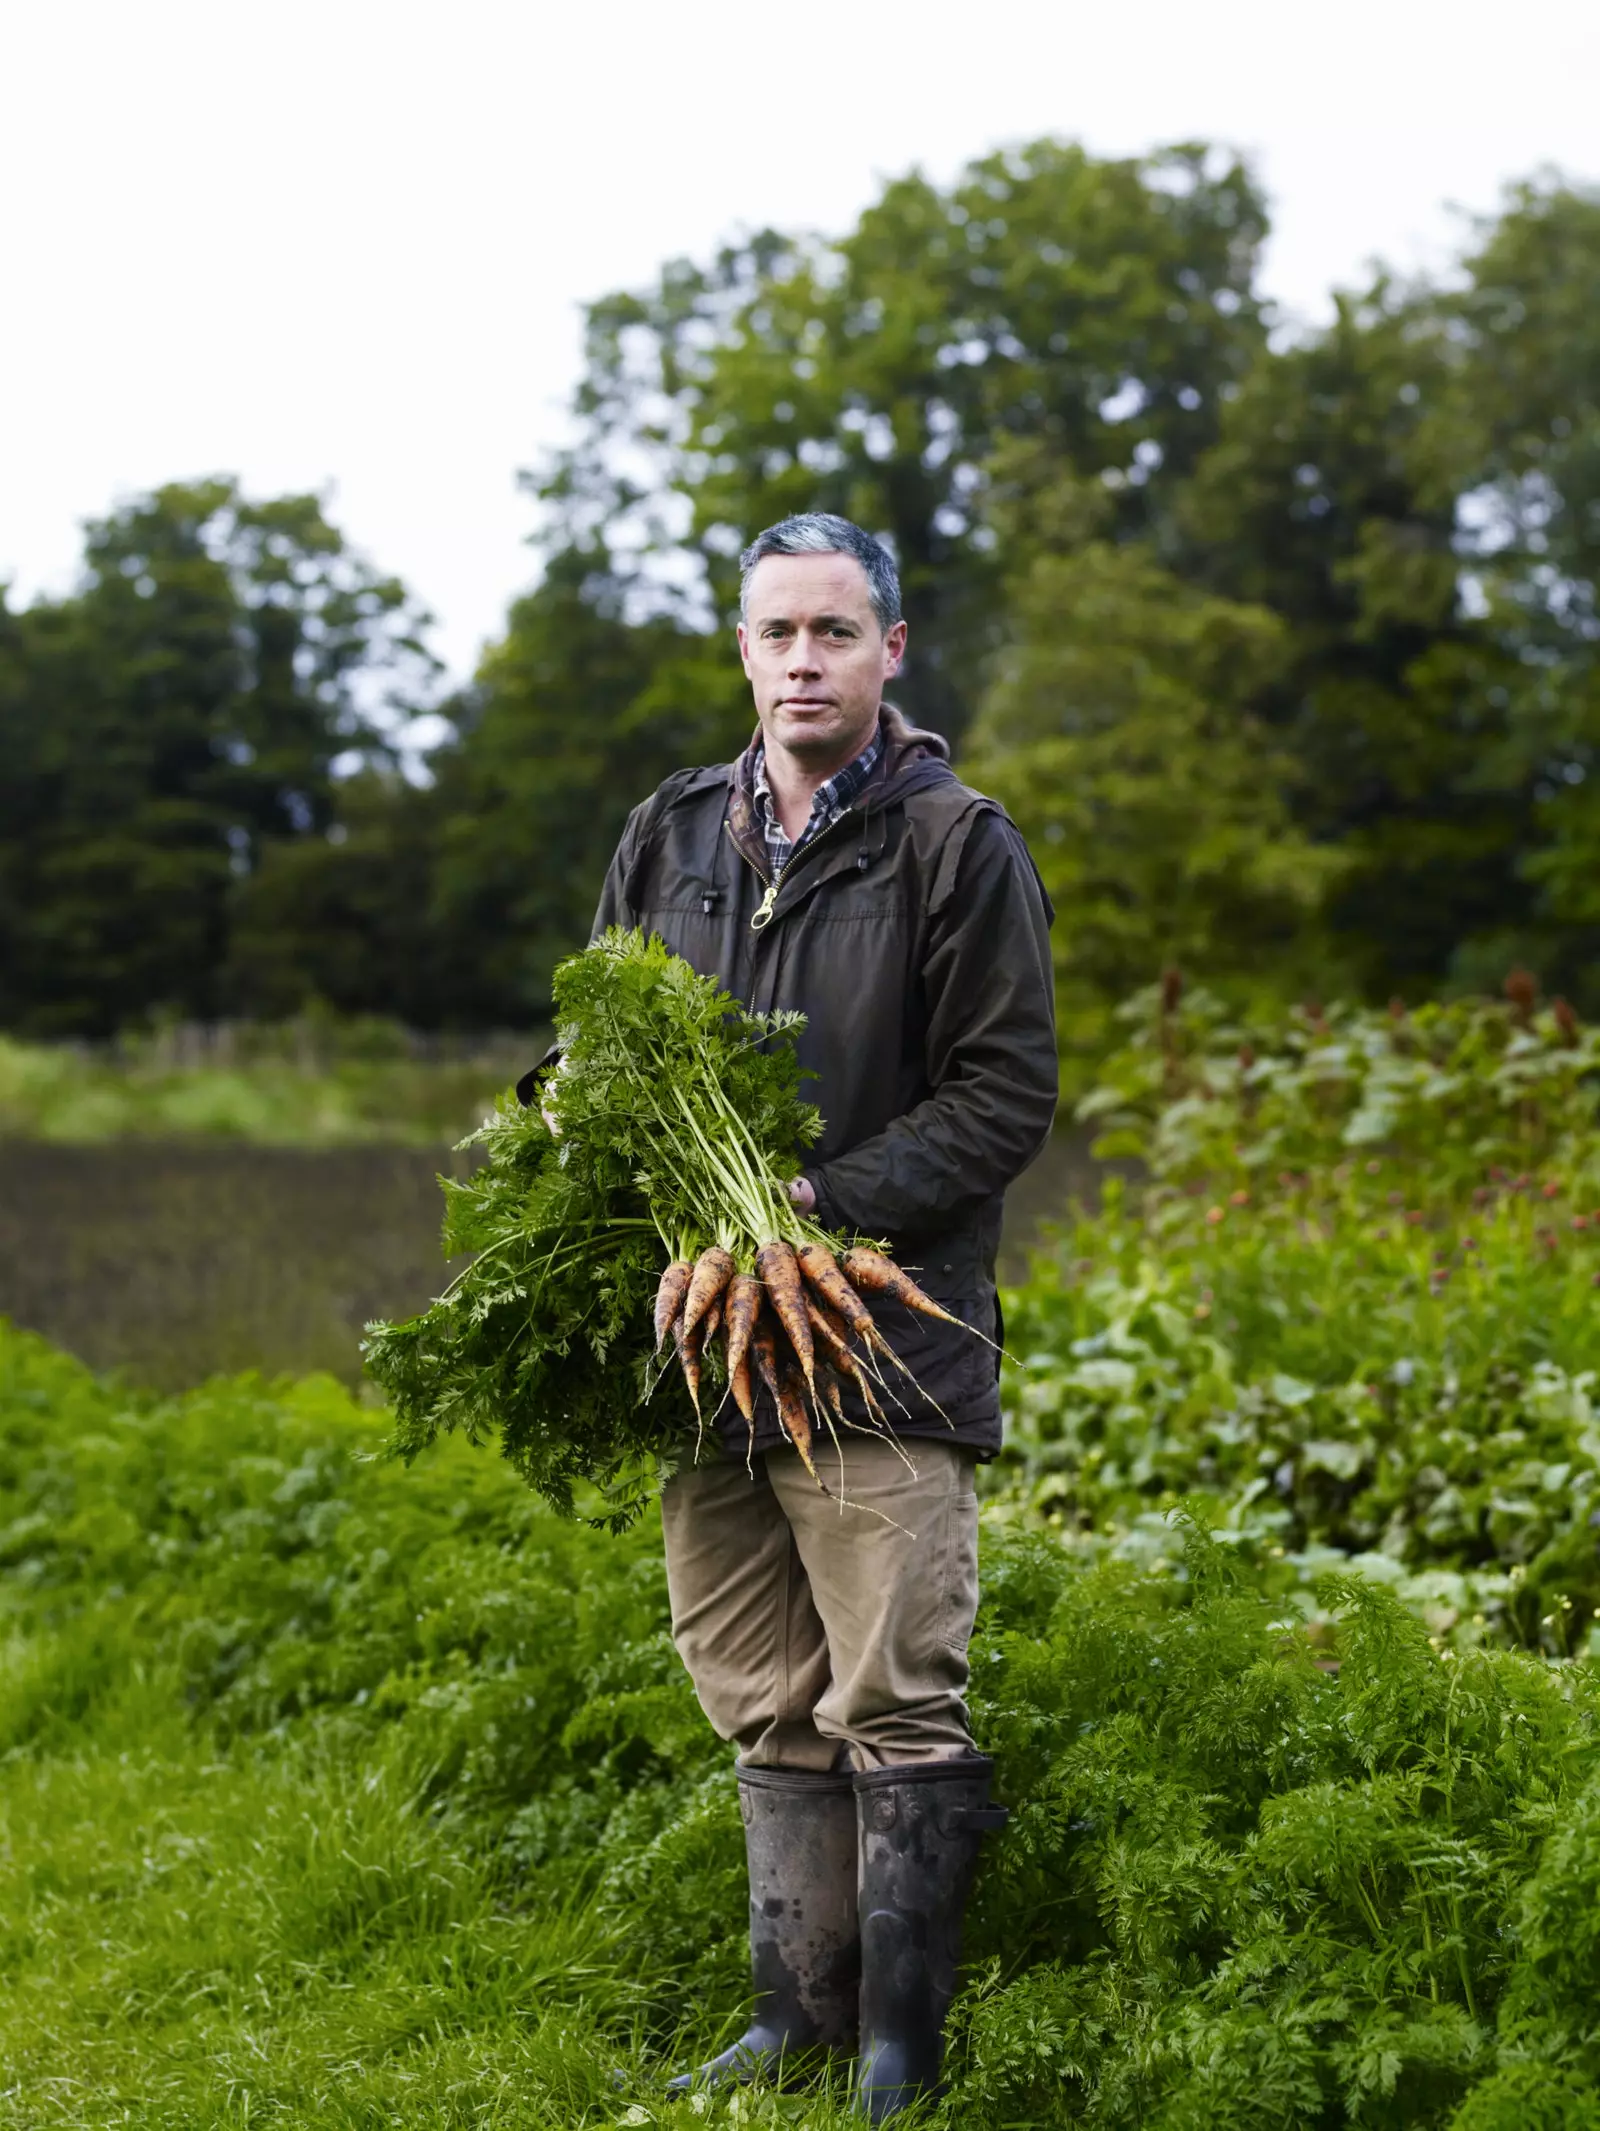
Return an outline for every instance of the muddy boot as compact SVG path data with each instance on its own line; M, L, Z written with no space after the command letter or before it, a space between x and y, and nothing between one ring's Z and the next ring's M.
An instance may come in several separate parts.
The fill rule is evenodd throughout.
M857 1912L857 1818L851 1775L741 1766L737 1772L747 1849L751 1954L755 2004L751 2024L742 2037L717 2057L670 2082L669 2091L682 2093L701 2086L744 2082L760 2073L775 2074L784 2058L811 2051L851 2051L857 2035L860 1964Z
M873 2123L889 2120L916 2099L938 2091L944 2022L955 1988L962 1922L983 1831L1004 1826L1008 1813L987 1800L992 1761L974 1756L874 1770L854 1777L860 1819L861 2055L855 2090L858 2105Z

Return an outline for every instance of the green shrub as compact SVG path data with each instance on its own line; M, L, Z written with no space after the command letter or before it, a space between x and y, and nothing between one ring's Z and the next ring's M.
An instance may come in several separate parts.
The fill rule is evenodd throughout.
M1320 1662L1215 1543L1190 1530L1178 1573L1155 1578L1114 1563L1061 1576L1044 1624L1036 1591L1012 1624L1002 1578L976 1650L980 1724L1019 1809L981 1884L974 1948L992 1950L963 2008L964 2125L1447 2125L1465 2097L1519 2051L1570 2059L1592 2080L1589 1929L1567 1934L1549 1882L1577 1915L1600 1899L1586 1836L1600 1754L1600 1697L1587 1671L1490 1651L1435 1653L1422 1626L1382 1589L1349 1577L1328 1586L1339 1656Z
M1595 1174L1595 1039L1566 1018L1476 1001L1404 1016L1298 1011L1279 1029L1255 1030L1245 1063L1212 1001L1156 994L1138 1003L1133 1038L1084 1107L1111 1120L1110 1145L1142 1155L1152 1174L1135 1200L1113 1182L1100 1215L1070 1225L1007 1304L1008 1346L1026 1363L1006 1379L1012 1428L998 1482L1014 1513L1045 1518L1077 1547L1146 1558L1172 1549L1163 1513L1182 1501L1222 1523L1224 1537L1313 1617L1315 1579L1339 1558L1395 1584L1442 1636L1508 1640L1558 1656L1586 1649L1600 1599L1600 1423L1591 1400L1600 1359L1600 1183Z
M1101 1152L1137 1156L1163 1184L1207 1183L1216 1191L1286 1168L1316 1172L1348 1157L1380 1152L1427 1177L1434 1195L1460 1195L1490 1179L1496 1170L1564 1173L1570 1182L1595 1173L1600 1072L1600 1029L1584 1027L1563 999L1539 1011L1532 977L1513 971L1504 1002L1470 998L1382 1012L1310 1002L1272 1021L1236 1022L1220 1001L1172 972L1118 1011L1128 1039L1106 1062L1077 1114L1104 1124Z

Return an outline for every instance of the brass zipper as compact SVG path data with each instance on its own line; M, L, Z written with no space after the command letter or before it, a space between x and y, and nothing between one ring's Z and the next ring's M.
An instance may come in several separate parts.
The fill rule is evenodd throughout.
M767 884L762 900L749 922L749 930L760 933L771 922L782 879L797 865L803 865L807 859L841 829L861 816L859 807L852 805L839 819L804 846L791 860L783 875ZM724 827L747 864L754 864L733 838L731 825L725 822Z

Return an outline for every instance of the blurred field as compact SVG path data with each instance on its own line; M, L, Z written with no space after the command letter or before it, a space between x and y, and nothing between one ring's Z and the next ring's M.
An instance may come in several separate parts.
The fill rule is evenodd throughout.
M96 1367L116 1367L157 1388L177 1388L222 1370L325 1370L351 1382L359 1375L359 1329L369 1318L423 1305L447 1277L440 1253L438 1171L468 1160L447 1150L380 1147L320 1149L132 1142L87 1146L0 1144L0 1314L51 1339Z
M471 1130L495 1097L541 1055L548 1042L548 1030L465 1038L423 1035L377 1017L306 1016L281 1024L180 1024L99 1046L22 1043L0 1035L0 1140L23 1138L73 1146L127 1140L225 1141L291 1147L328 1147L364 1144L449 1145Z
M0 1313L100 1368L121 1367L136 1381L175 1391L220 1370L327 1371L350 1383L358 1379L360 1327L372 1317L409 1314L435 1296L447 1276L438 1241L441 1210L437 1173L461 1174L470 1158L443 1143L422 1147L373 1144L317 1147L265 1146L238 1139L133 1139L79 1145L0 1140ZM1064 1214L1072 1193L1092 1190L1094 1169L1081 1135L1060 1137L1017 1185L1007 1224L1007 1272L1014 1279L1041 1221Z

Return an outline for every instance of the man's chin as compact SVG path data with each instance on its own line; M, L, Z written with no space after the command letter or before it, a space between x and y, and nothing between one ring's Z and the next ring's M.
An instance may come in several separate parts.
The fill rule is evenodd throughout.
M799 762L808 766L828 765L859 752L870 734L870 726L858 735L849 722L834 710L814 719L780 713L775 722L775 737L788 753Z

